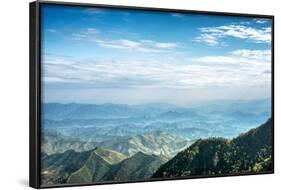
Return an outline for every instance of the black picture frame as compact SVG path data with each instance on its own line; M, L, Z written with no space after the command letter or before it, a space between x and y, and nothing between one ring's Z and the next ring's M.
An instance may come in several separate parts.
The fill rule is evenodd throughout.
M144 7L127 6L83 3L62 2L50 1L34 1L29 4L29 57L30 61L29 70L29 85L30 83L29 92L29 134L29 186L35 188L50 188L59 187L82 186L89 185L112 184L129 183L174 180L201 178L207 178L245 175L268 174L274 174L274 16L272 15L249 14L243 13L216 12L191 10ZM240 173L216 175L208 175L184 177L153 179L123 181L79 184L65 184L42 186L40 183L40 167L41 161L40 157L41 135L40 131L41 125L41 37L40 35L41 31L40 22L41 14L40 7L45 4L70 6L89 7L122 9L141 10L146 10L160 12L188 13L197 14L232 16L252 17L268 19L272 19L271 44L271 71L272 69L271 78L271 109L273 128L272 127L273 137L272 147L273 149L272 154L273 170L264 172L252 173Z

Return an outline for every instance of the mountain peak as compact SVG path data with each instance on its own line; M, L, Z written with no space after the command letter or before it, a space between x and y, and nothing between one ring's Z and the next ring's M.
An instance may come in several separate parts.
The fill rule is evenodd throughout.
M150 155L144 153L140 151L136 153L131 157L146 157Z

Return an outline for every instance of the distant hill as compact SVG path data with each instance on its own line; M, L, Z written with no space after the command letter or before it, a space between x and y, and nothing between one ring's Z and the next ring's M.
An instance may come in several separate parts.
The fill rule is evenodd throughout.
M139 152L127 159L126 159L119 163L111 167L110 169L107 173L102 179L102 180L107 181L130 180L145 179L150 178L151 175L163 164L167 161L167 159L163 157L154 155L148 155L141 152Z
M211 138L204 140L199 140L183 151L179 153L173 158L162 166L153 174L152 178L173 177L203 175L224 174L228 174L240 172L245 173L268 171L272 171L272 121L270 118L267 122L257 128L251 130L231 140L220 138Z
M127 158L126 157L126 156L121 153L111 150L103 148L97 148L94 150L95 154L96 154L100 157L104 159L107 163L112 164L110 165L118 163Z
M253 113L258 114L266 112L270 113L271 107L271 100L272 99L268 98L267 99L247 100L222 100L210 102L204 105L197 107L197 109L203 111L211 113L212 112L226 112L224 113L230 112L241 111L242 109L244 113Z
M180 108L180 107L167 104L154 104L138 105L114 104L110 103L102 104L81 104L71 103L67 104L55 103L46 103L43 105L44 113L44 118L47 119L57 120L66 119L82 119L105 118L117 118L128 117L135 116L133 117L144 116L155 116L167 111Z
M170 158L176 155L180 151L184 149L195 141L189 141L177 136L161 131L154 131L150 132L133 136L134 137L120 138L119 139L115 137L110 140L106 140L101 142L86 141L82 141L78 139L73 139L65 137L62 135L56 135L51 133L47 133L43 136L42 147L42 152L46 154L62 153L67 150L72 149L78 152L82 152L90 150L96 147L101 147L107 149L113 150L121 153L129 157L133 155L138 152L142 152L148 154L162 155ZM95 132L93 129L93 133Z
M68 150L73 150L77 152L82 152L90 150L95 148L98 145L94 142L90 141L88 142L84 141L80 141L76 139L72 139L65 137L61 134L58 135L50 133L42 133L42 143L41 149L42 153L47 154L62 153Z
M159 115L158 118L165 119L183 119L197 117L198 115L194 110L190 109L177 109L179 110L169 111L165 112Z
M164 155L164 156L168 157L172 157L177 153L185 148L192 143L192 141L188 141L184 139L177 136L172 135L162 131L155 131L150 133L140 134L133 137L122 140L115 141L111 141L100 143L99 147L103 147L111 149L119 152L127 156L131 156L137 153L138 152L142 152L146 154Z
M112 140L115 141L121 138L130 138L140 134L161 130L173 135L180 136L188 140L196 140L200 138L217 137L233 138L239 134L261 124L270 116L270 100L245 100L210 102L200 106L190 108L166 104L151 104L137 105L115 104L110 103L104 104L84 104L72 103L68 104L56 103L47 103L43 104L43 116L42 129L53 132L78 141L93 142L99 142Z

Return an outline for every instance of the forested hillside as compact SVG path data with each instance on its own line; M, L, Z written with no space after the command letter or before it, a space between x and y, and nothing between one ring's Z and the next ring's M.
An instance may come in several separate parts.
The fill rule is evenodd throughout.
M269 119L268 121L257 128L251 130L246 133L240 135L232 140L228 140L223 138L211 138L204 140L200 139L183 151L179 153L173 158L165 164L160 167L151 178L173 177L203 175L223 174L259 172L270 171L273 169L272 160L272 119Z

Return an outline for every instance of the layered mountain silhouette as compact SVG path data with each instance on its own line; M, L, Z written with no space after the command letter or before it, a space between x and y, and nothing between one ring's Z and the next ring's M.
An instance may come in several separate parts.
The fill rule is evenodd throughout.
M62 153L68 149L72 149L77 152L81 152L90 150L96 147L100 147L113 150L121 153L127 156L132 156L138 152L142 152L146 154L150 154L161 155L168 157L172 157L177 153L185 148L194 141L189 141L177 136L166 133L168 132L158 131L136 135L132 137L127 138L113 139L101 142L94 142L90 141L86 142L68 138L52 134L46 134L43 139L42 146L42 152L49 154L58 153Z
M42 182L45 184L71 183L69 184L81 183L85 183L105 181L125 180L132 179L143 179L150 178L153 173L163 164L169 160L163 156L149 155L139 152L128 158L122 154L111 150L101 148L97 148L93 150L82 152L77 152L70 150L60 154L44 155L43 160L44 165L42 167Z
M43 133L41 151L45 154L63 153L64 152L71 149L77 152L82 152L94 149L97 145L98 144L92 141L82 141L75 139L71 139L64 136L60 134L60 135L49 133Z
M160 152L157 156L146 149L139 148L130 153L126 150L123 154L121 149L117 151L112 149L104 148L97 148L88 151L78 152L72 150L68 150L62 153L50 154L52 155L42 154L42 184L84 183L114 181L138 180L152 178L166 178L187 176L206 175L259 172L272 171L272 121L270 118L267 122L256 128L248 131L231 140L220 138L216 138L200 139L170 159L164 154ZM164 137L163 142L165 148L167 141L167 134L158 131L158 137L146 135L143 136L139 135L135 139L131 139L126 144L131 141L135 145L145 145L153 149L153 143L157 138L157 143L161 142L161 138ZM172 135L170 137L170 143L175 140ZM160 147L154 147L155 151ZM146 145L148 141L150 145ZM146 153L141 151L147 151Z
M156 131L150 133L140 134L133 137L121 140L115 141L108 141L100 144L101 147L105 147L119 152L127 156L131 156L137 153L138 152L142 152L146 154L150 154L161 155L168 157L172 157L177 153L185 148L192 143L192 141L188 141L184 139L177 136L172 135L162 131Z
M152 178L175 177L187 176L204 175L226 174L237 173L246 173L257 172L272 171L273 168L272 163L272 119L269 119L267 122L257 128L251 130L246 133L242 134L236 138L229 140L222 138L211 138L204 140L200 139L183 151L179 153L173 158L158 169L152 176Z
M270 100L250 101L242 101L236 101L216 102L205 105L188 108L166 104L128 105L116 104L72 104L48 103L43 105L44 113L42 126L41 161L41 181L42 185L59 184L93 183L116 181L139 180L154 178L168 178L184 176L230 174L272 171L272 119L261 125L270 115ZM236 137L239 133L247 131Z

